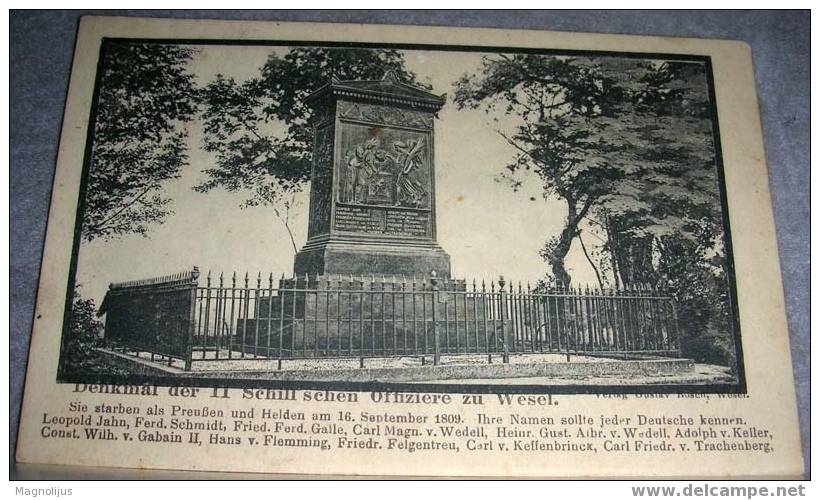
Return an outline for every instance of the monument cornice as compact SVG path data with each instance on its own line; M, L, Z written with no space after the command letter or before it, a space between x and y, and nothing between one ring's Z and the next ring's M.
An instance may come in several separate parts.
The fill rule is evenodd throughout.
M394 106L408 107L414 109L423 109L435 113L446 103L446 94L438 95L429 92L423 89L400 81L393 71L388 71L383 80L343 81L333 79L308 96L305 100L307 104L312 105L331 98L365 102L372 102Z

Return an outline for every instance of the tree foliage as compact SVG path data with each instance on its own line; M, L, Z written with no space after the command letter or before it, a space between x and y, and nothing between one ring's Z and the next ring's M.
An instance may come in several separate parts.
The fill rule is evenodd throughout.
M627 60L619 60L561 57L526 54L504 55L484 57L482 70L479 74L465 75L456 82L455 101L462 108L484 108L487 112L499 111L517 120L512 131L500 129L499 133L517 152L505 169L504 177L514 189L519 189L527 174L534 173L543 185L543 198L557 197L565 203L567 214L563 231L547 240L542 255L550 266L554 279L569 286L571 279L564 262L573 241L579 233L581 222L604 196L612 192L614 188L633 167L629 162L629 151L635 139L634 132L620 121L635 74L645 70L640 63Z
M416 75L406 69L403 54L394 50L374 49L294 48L283 54L272 53L260 70L260 75L243 82L220 75L206 85L202 93L204 106L203 112L205 135L204 149L214 155L215 164L204 171L207 178L194 189L204 192L217 188L247 193L246 206L278 204L291 193L301 190L310 177L312 134L309 124L311 111L304 98L335 77L341 80L378 80L390 69L408 83L416 82Z
M96 350L102 345L103 324L96 317L97 308L93 299L82 298L79 285L74 290L68 328L66 333L68 337L63 354L64 360L64 375L71 376L78 376L94 374L125 374L127 373L106 362Z
M103 61L83 217L82 235L87 242L101 237L105 239L129 233L145 235L150 224L161 223L171 212L171 200L162 194L162 186L165 181L179 177L181 170L187 163L185 122L193 116L197 108L197 97L192 74L185 68L193 55L193 49L172 45L133 43L106 43L101 54Z
M684 349L697 359L735 365L732 331L730 325L730 300L728 292L728 269L723 240L724 234L717 177L715 152L705 72L702 64L663 62L654 65L639 83L644 87L636 93L634 110L627 118L643 140L633 152L636 164L651 164L650 175L632 176L600 206L595 219L605 225L614 281L619 287L639 283L651 283L669 290L677 298L679 316L684 332Z
M574 240L578 240L601 283L624 287L648 283L669 288L678 300L685 345L697 358L732 363L726 262L709 103L704 66L697 63L618 58L562 57L518 54L485 57L481 73L463 76L456 84L456 102L460 107L480 108L506 117L498 132L516 151L510 163L504 166L502 177L516 190L532 174L543 184L543 197L563 200L567 214L561 233L549 236L541 252L555 281L567 286L571 279L564 262ZM594 233L602 243L590 252L581 237L582 230Z

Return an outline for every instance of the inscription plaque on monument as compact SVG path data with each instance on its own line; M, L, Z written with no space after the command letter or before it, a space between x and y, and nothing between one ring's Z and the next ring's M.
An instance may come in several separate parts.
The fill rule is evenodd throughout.
M434 115L445 102L443 97L401 82L391 71L380 81L331 81L307 99L313 108L314 150L308 240L296 257L294 268L297 275L352 274L426 275L433 271L443 277L450 277L449 256L436 244L434 173Z

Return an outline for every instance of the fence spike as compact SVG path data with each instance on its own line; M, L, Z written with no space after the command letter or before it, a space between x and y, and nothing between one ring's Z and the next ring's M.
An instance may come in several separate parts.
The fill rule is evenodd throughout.
M207 274L206 280L207 286L208 287L210 288L211 284L211 270L209 270Z
M270 272L269 277L269 288L272 289L273 287L273 274L274 273Z
M224 279L223 274L223 272L220 272L219 279L219 287L222 288L223 288Z

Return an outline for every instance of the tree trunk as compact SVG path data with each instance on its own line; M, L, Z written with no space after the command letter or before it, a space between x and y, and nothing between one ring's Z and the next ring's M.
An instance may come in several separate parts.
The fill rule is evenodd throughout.
M578 224L588 211L592 203L591 199L586 200L579 211L574 200L574 199L568 196L563 196L567 204L567 218L564 228L553 245L548 244L544 249L543 256L550 267L553 275L560 286L567 287L571 286L571 278L566 269L565 262L566 257L571 247L572 242L579 232Z
M652 255L654 240L653 236L631 237L626 231L624 221L616 217L606 216L607 246L609 250L616 285L625 288L638 284L652 283L656 282L656 273L654 267Z
M547 261L551 268L554 277L560 286L565 287L569 287L571 283L571 278L566 270L565 263L565 259L571 246L572 240L576 234L568 225L561 233L556 244L551 251L545 255Z
M603 280L600 272L597 265L596 265L591 256L587 250L582 237L581 233L579 231L578 235L578 239L581 246L583 252L588 262L592 268L596 276L600 289L602 290L605 288Z

